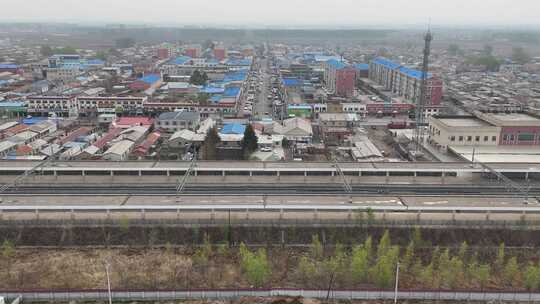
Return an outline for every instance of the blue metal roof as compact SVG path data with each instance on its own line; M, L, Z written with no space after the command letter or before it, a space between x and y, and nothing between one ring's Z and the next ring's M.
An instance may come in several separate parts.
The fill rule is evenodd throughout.
M237 72L233 72L225 74L225 76L223 80L224 83L238 81L245 81L243 80L247 79L247 73L243 71L239 71Z
M44 121L48 120L48 118L46 117L26 117L28 118L24 118L22 122L23 124L30 125L36 124L41 122Z
M106 62L100 59L91 59L86 62L87 65L104 65L105 63Z
M300 86L301 84L301 82L296 78L283 78L282 81L284 86L287 87L291 87Z
M208 86L204 86L201 91L202 93L213 94L219 94L224 93L225 89L221 87Z
M382 65L388 68L392 69L396 69L401 66L400 65L400 64L394 62L382 57L377 57L377 58L373 60L373 63Z
M23 102L12 101L9 101L5 102L0 102L0 108L18 107L24 107L26 104Z
M173 60L172 63L178 65L183 65L187 62L192 59L191 57L187 56L180 56Z
M342 61L334 59L331 59L327 61L326 62L331 65L335 68L338 69L342 69L346 67L347 65Z
M423 73L422 71L412 69L405 67L400 67L398 70L402 73L407 75L408 76L418 79L422 79ZM432 75L428 74L428 78Z
M244 134L246 127L245 125L234 123L230 124L225 124L220 132L222 134Z
M221 101L222 97L222 95L216 94L217 95L213 95L210 99L212 103L219 103Z
M240 87L228 87L224 92L224 97L237 97L240 92Z
M369 64L361 63L360 64L356 64L354 65L355 69L360 70L369 70Z
M17 69L19 66L15 64L0 64L0 69Z
M156 82L161 79L160 75L156 74L150 74L138 79L140 80L138 81L142 81L149 84L152 84Z
M252 62L252 60L248 58L249 59L234 59L232 58L227 60L226 64L230 66L234 65L239 66L250 66Z
M396 70L410 77L412 77L418 79L422 79L423 73L423 72L418 70L409 68L402 66L399 64L384 58L380 57L377 57L373 62L373 63L382 65L393 70ZM431 78L433 76L429 73L428 72L427 78Z

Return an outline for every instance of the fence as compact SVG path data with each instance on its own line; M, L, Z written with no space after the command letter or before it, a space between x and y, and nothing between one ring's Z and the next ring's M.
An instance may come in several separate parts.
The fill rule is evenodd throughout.
M394 292L382 290L334 290L329 292L325 290L289 289L246 289L242 290L190 290L168 291L111 291L112 301L153 301L187 299L232 299L244 297L295 297L318 298L323 299L327 297L338 300L388 300L394 298ZM540 301L540 293L512 292L436 291L421 291L412 290L398 292L398 300L442 300L465 301L496 301L529 302ZM23 301L33 302L52 301L56 302L63 301L80 300L84 301L107 300L109 295L106 290L85 290L81 291L28 291L18 292L14 291L4 292L0 291L0 295L8 299L12 299L22 296Z
M445 228L494 229L535 230L540 230L540 221L536 220L449 220L411 219L396 220L392 219L357 219L353 217L349 219L309 219L291 218L287 219L239 218L192 219L188 218L166 219L119 218L99 219L83 219L79 218L69 219L20 219L0 218L0 226L14 227L118 227L127 224L131 227L180 226L185 227L225 227L229 226L254 227L350 227L386 227L407 228L419 226L429 228Z

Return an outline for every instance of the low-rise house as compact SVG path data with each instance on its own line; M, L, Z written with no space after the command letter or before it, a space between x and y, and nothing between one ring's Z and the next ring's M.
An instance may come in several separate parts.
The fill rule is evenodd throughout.
M57 131L57 127L55 123L52 121L46 120L48 121L43 121L33 125L29 127L29 130L36 133L40 136L42 136L53 133Z
M203 143L206 137L206 133L196 133L188 129L184 129L176 132L171 136L167 142L168 148L179 148L181 149L191 145L198 147L202 146Z
M36 139L37 139L38 135L37 133L30 131L23 131L9 138L7 140L15 143L20 146L21 145L25 145L30 143Z
M0 142L0 156L1 158L5 158L8 154L14 151L16 151L17 147L17 144L13 142L9 141L4 141Z
M198 130L200 123L200 116L199 112L181 111L176 112L169 112L163 113L156 119L155 124L155 128L163 130L167 132L173 133L180 130L187 129L193 131Z
M127 160L130 153L135 144L133 141L129 140L122 140L117 142L113 145L103 154L103 158L104 160L115 161L122 161Z
M298 143L311 143L313 135L313 131L312 126L310 121L299 117L284 120L282 125L274 121L272 133L274 134L283 135L285 139L291 142Z
M133 150L132 154L137 157L141 158L146 156L150 156L151 152L155 147L158 141L161 137L161 133L157 132L153 132L148 135L146 139Z

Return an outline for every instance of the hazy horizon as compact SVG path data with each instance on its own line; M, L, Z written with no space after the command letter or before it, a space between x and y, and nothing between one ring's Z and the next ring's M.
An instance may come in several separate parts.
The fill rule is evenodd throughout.
M33 0L21 1L8 0L5 4L0 5L7 14L1 17L0 22L74 23L98 25L113 24L122 24L166 26L206 26L299 28L344 28L375 27L390 28L399 27L418 28L427 26L430 20L433 27L480 27L484 26L499 27L517 27L540 26L537 14L540 9L540 2L529 0L516 1L502 0L465 0L443 1L415 0L398 0L383 2L376 0L282 0L264 1L231 0L224 2L218 2L211 0L183 1L165 0L144 1L136 0L48 0L44 6L43 0Z

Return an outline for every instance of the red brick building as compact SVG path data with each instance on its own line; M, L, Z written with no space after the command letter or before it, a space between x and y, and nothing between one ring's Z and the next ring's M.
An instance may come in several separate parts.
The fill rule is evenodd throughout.
M356 80L356 76L357 74L355 69L351 67L345 67L347 68L340 69L336 71L336 75L335 84L336 89L335 91L336 95L344 97L352 97L354 93Z
M158 59L163 60L171 57L171 53L170 49L166 48L160 48L158 49L157 50L157 55Z
M225 59L226 57L226 50L223 48L215 48L213 51L214 57L219 61L221 61Z

